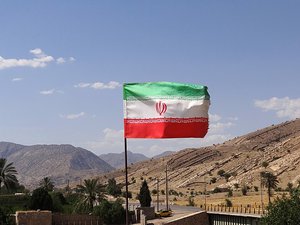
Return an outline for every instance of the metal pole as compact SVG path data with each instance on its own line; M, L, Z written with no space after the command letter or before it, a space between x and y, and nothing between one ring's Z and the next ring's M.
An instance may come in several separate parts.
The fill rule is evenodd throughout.
M157 178L157 211L159 211L159 178Z
M126 195L126 225L129 225L129 212L128 207L129 209L128 204L128 174L127 159L127 140L128 139L124 138L125 154L125 179Z
M168 179L167 168L167 164L166 167L166 209L169 210L168 197Z

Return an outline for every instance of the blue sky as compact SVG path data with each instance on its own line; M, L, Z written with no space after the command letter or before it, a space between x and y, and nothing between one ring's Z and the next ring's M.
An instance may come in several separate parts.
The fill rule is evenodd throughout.
M0 140L28 145L35 144L70 144L88 149L97 154L123 151L122 131L123 127L122 83L129 82L166 81L202 84L208 86L211 97L210 120L210 131L204 139L145 140L129 140L129 150L150 156L161 153L166 150L178 150L189 147L197 147L222 142L230 138L273 124L300 117L300 31L299 27L300 15L300 1L179 1L175 0L153 1L29 1L22 3L18 1L1 1L0 14L1 27L0 42Z

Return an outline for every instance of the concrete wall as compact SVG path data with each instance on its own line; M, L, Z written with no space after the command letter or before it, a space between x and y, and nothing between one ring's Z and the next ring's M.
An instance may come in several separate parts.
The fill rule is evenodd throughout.
M16 225L52 225L52 215L51 211L17 211L16 214Z
M207 213L205 212L197 212L192 214L191 214L187 216L176 219L169 222L163 223L165 225L209 225L209 218Z

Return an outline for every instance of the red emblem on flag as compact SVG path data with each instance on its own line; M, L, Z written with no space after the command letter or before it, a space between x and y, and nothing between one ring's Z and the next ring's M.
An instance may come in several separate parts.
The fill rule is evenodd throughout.
M156 110L157 112L160 116L165 113L167 109L167 105L164 103L160 101L156 103Z

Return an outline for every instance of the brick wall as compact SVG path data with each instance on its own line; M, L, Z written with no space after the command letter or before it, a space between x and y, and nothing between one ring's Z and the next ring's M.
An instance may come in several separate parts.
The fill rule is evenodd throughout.
M16 214L16 225L52 225L52 215L51 211L17 211Z

